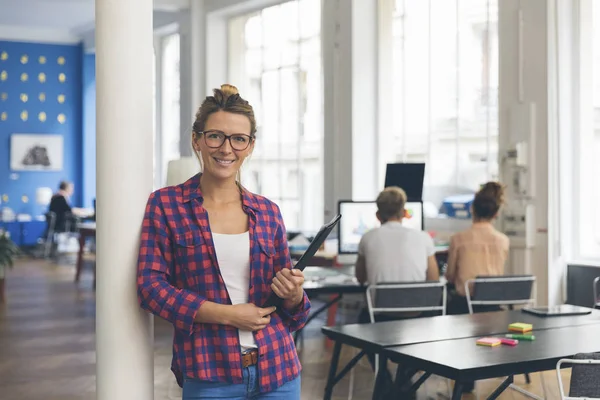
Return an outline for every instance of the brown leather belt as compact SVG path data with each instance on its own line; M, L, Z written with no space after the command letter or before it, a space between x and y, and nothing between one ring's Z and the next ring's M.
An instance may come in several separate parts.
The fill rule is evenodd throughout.
M255 349L242 353L242 368L246 368L250 366L256 365L258 361L258 351Z

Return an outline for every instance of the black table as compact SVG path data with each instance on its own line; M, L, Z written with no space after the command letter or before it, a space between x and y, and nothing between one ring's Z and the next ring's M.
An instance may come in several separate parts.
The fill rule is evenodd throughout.
M349 294L364 293L366 290L366 286L359 284L354 277L354 267L325 267L309 266L304 269L305 281L303 287L309 298L319 295L323 295L332 294L336 296L328 300L326 303L315 310L312 310L307 320L306 325L315 318L341 300L344 294ZM302 328L294 334L295 341L302 336Z
M508 332L508 324L516 322L532 323L534 331L539 331L564 327L594 324L600 324L600 311L594 310L589 315L552 317L542 317L515 310L462 315L442 316L376 323L372 324L356 324L332 327L322 327L322 332L329 338L335 341L328 379L325 390L324 399L330 399L333 388L366 353L382 354L383 350L389 347L410 345L415 344L503 334ZM346 344L361 349L360 353L356 356L336 375L342 344ZM380 375L377 379L383 379L383 371L380 367ZM385 361L385 357L380 357L380 363Z
M452 399L459 400L462 396L462 382L509 376L488 399L495 399L511 384L513 375L554 369L561 358L569 358L578 353L600 352L600 323L535 331L535 341L520 341L516 347L506 346L487 347L475 345L475 337L453 340L439 341L387 348L381 352L380 357L382 364L387 359L401 364L403 367L426 372L426 376L433 374L451 379L456 381Z

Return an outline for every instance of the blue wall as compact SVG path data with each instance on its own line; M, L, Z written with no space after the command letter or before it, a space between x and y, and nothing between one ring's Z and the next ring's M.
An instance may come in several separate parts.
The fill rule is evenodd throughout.
M83 172L82 158L83 150L82 117L83 51L81 45L56 45L16 42L0 41L0 198L8 195L8 202L3 201L0 207L8 206L17 213L39 215L47 209L34 203L36 188L46 186L56 190L61 180L69 180L75 183L75 191L72 201L73 205L82 206ZM59 134L63 136L64 144L64 162L62 171L10 171L10 136L15 133L50 134ZM27 111L28 117L25 122L21 117L22 111ZM27 82L21 79L23 72L29 76ZM41 82L38 76L45 73L45 82ZM58 117L62 113L66 119L60 123ZM59 77L61 73L67 79L61 83ZM39 118L42 112L46 115L45 122ZM59 102L59 95L64 95L64 103ZM24 93L28 98L26 102L20 99ZM22 196L28 196L29 202L22 201ZM40 94L45 94L45 101L40 101Z
M95 54L85 54L83 60L83 156L83 185L82 190L84 207L92 207L92 202L96 195L96 95L95 64Z

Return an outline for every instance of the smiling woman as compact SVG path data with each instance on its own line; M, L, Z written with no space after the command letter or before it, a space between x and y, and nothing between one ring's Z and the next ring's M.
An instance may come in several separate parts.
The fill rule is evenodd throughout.
M279 207L267 198L251 193L241 185L239 173L241 166L254 149L256 126L253 108L232 85L223 85L204 101L197 113L192 135L192 145L202 166L202 172L180 185L167 187L154 192L148 201L144 218L138 264L138 296L142 307L171 322L175 328L172 368L183 390L183 400L221 398L262 398L267 392L270 399L300 400L300 364L291 334L305 324L311 306L302 288L304 280L302 272L292 268L285 228ZM281 307L260 307L272 293L283 299Z

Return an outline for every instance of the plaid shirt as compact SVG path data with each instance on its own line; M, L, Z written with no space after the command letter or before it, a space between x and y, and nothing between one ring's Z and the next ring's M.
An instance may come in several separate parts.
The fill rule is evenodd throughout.
M216 382L242 383L241 350L237 327L218 324L194 323L194 317L205 300L227 305L231 302L219 269L206 210L202 206L203 198L199 188L200 173L182 184L157 190L150 195L144 216L138 262L138 296L141 307L165 319L174 325L174 336L172 369L180 386L184 377ZM242 208L249 217L250 263L249 302L259 305L264 303L271 293L270 284L277 271L292 266L284 225L278 206L270 200L243 190L242 197ZM309 314L310 304L305 293L302 303L292 315L282 308L273 313L269 326L254 333L259 355L258 368L260 392L269 392L298 376L301 368L291 333L304 325Z

